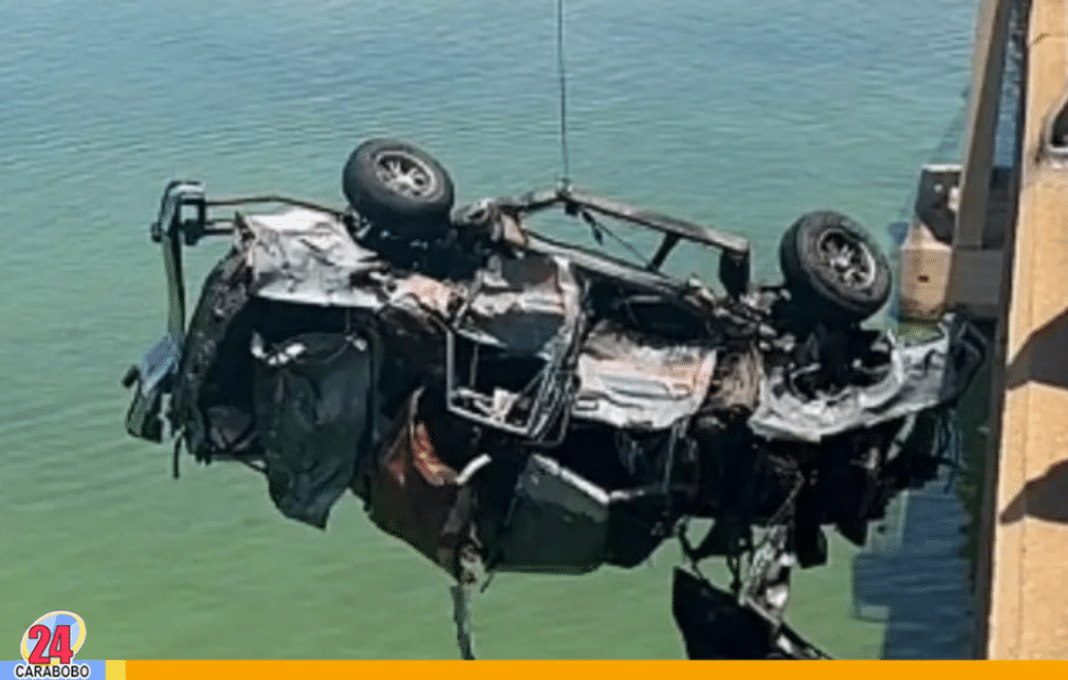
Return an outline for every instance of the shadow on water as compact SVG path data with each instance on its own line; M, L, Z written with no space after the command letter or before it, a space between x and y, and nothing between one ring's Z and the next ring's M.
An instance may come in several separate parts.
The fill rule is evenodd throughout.
M859 554L854 562L854 616L859 619L885 621L886 628L881 659L966 659L970 648L972 597L967 584L968 563L961 549L963 542L961 530L966 518L959 501L945 490L946 478L911 493L905 503L905 515L899 544L886 552L872 551Z
M920 490L910 492L898 502L899 514L889 517L882 531L854 561L854 617L884 621L886 625L882 657L888 659L938 659L971 658L976 606L976 577L981 527L980 516L984 487L985 456L989 449L992 376L989 360L958 407L957 420L962 446L962 467L953 483L957 493L946 493L948 475ZM1034 333L1006 370L1005 381L1010 388L1032 381L1058 388L1068 388L1068 354L1060 349L1068 345L1068 310ZM1068 524L1068 462L1062 461L1051 465L1042 475L1031 480L998 516L1002 523L1015 523L1028 516ZM987 323L983 329L988 338L993 337L993 328Z
M990 362L986 363L959 405L956 420L961 439L961 469L943 472L942 476L921 489L909 491L893 503L884 521L875 527L868 545L855 559L853 570L854 595L853 614L856 619L884 621L886 629L881 657L885 659L971 659L975 604L974 580L978 555L979 516L982 494L984 459L989 437L989 397L991 386ZM1068 487L1068 469L1058 478ZM988 338L993 330L984 328Z

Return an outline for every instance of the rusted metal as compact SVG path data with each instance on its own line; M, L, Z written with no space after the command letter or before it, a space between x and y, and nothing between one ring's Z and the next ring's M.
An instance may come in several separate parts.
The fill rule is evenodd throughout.
M268 196L208 202L194 186L187 197L173 190L160 227L177 254L209 233L207 207L238 207L251 200L288 205L277 213L234 214L230 231L234 246L223 263L241 263L240 303L259 311L245 316L233 305L215 305L232 297L227 276L213 278L194 315L211 333L193 332L185 355L226 369L196 366L197 375L183 381L208 394L247 380L255 423L287 422L293 437L264 434L233 457L256 462L271 481L305 477L300 491L269 484L274 502L285 515L318 525L345 485L369 502L373 521L448 570L456 571L458 549L474 546L491 570L586 573L606 564L632 568L647 558L685 516L730 518L734 527L762 526L793 537L821 536L824 512L850 541L863 540L857 528L891 495L931 471L930 449L919 445L898 456L906 463L870 464L871 452L886 449L914 413L944 410L956 399L955 389L970 381L971 339L958 332L916 349L832 315L816 316L788 286L748 288L748 241L606 198L565 190L529 194L519 199L488 199L453 219L450 234L433 243L387 241L353 215ZM527 214L554 206L585 220L588 210L665 233L651 269L536 234L523 224ZM292 394L270 387L270 357L319 337L322 351L365 330L373 339L360 358L371 388L321 374ZM728 295L715 294L699 280L681 281L657 270L670 248L683 239L718 248L727 260ZM318 435L319 403L360 403L370 417L344 436ZM245 402L207 405L185 397L188 407L175 432L218 430ZM846 422L817 425L783 411L782 404L824 411L837 394ZM745 597L735 609L785 605L784 578L761 585L761 602ZM773 625L779 655L814 654L784 626ZM473 655L464 629L470 592L454 591L464 657ZM141 403L150 418L172 386L163 380ZM777 419L754 419L762 404L778 404ZM740 534L725 553L737 561L747 549ZM477 267L457 270L466 249L474 250ZM902 388L894 369L903 366L916 378ZM170 287L182 286L180 269L166 267ZM382 243L419 250L418 258L390 251ZM193 447L198 460L212 461L215 449ZM309 449L328 457L303 469ZM311 481L311 468L343 471ZM378 420L395 425L383 439L375 430ZM914 354L935 355L932 361L907 362ZM182 202L194 208L191 219L180 217ZM816 538L798 555L820 550ZM344 470L349 463L358 471L350 483ZM430 394L425 415L417 394ZM328 375L333 363L315 362ZM350 407L334 419L359 413ZM819 509L802 517L801 506Z

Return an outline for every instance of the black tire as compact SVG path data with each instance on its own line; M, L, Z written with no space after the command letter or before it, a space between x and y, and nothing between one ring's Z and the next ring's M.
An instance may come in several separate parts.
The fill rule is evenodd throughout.
M402 238L434 240L444 235L448 229L450 212L454 203L454 186L448 173L438 161L425 151L407 142L391 139L377 138L366 141L355 148L343 169L342 184L343 191L351 207L362 217L376 225Z
M787 287L800 303L813 305L814 316L849 321L862 321L879 311L888 299L891 285L891 271L887 256L866 230L848 216L832 211L818 211L803 215L785 232L780 245L780 263Z

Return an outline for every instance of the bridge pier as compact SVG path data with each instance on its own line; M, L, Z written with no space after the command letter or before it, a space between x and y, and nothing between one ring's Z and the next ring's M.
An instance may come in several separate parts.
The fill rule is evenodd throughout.
M994 387L1003 391L995 484L991 484L991 525L989 608L985 644L987 658L1007 659L1068 658L1068 168L1057 154L1064 141L1052 139L1056 121L1063 118L1068 70L1068 8L1063 0L1031 0L1026 45L1019 203L1013 233L1013 252L1003 336L1005 341L1001 384Z
M976 37L968 133L963 166L929 166L921 173L916 212L901 254L901 311L905 318L923 320L951 308L962 308L993 325L991 435L982 511L976 581L978 603L975 657L997 659L1068 659L1068 5L1065 0L982 0ZM1025 20L1015 163L1000 179L993 162L1002 75L1014 4Z

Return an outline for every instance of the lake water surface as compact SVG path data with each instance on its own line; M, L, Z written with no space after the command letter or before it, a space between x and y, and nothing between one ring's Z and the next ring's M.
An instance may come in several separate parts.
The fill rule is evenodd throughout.
M89 633L81 658L412 658L456 656L446 579L414 552L373 529L353 499L339 505L325 534L285 520L270 506L261 478L243 468L186 466L181 482L169 478L169 450L128 439L121 424L128 396L117 384L124 370L163 332L164 293L160 255L146 232L165 182L175 176L202 179L212 194L281 192L340 204L340 169L352 146L372 134L406 137L429 149L452 171L460 200L552 186L560 175L554 3L549 0L396 3L377 0L179 2L0 0L0 370L0 638L13 658L20 634L41 613L68 608L85 617ZM572 176L579 185L750 236L760 273L775 279L778 235L798 214L831 206L853 215L885 239L885 223L896 217L921 165L961 107L976 3L971 0L872 3L859 0L669 0L568 0L567 29ZM954 525L959 509L949 495L925 511L946 523L918 554L885 568L853 565L856 551L835 540L830 566L801 574L791 610L795 625L836 657L958 656L967 622ZM670 618L670 571L678 552L672 545L632 572L607 569L586 578L500 576L476 606L478 651L484 657L681 657L682 648ZM919 635L887 637L887 623L854 617L853 572L871 578L906 593L890 630L927 625ZM928 626L927 596L946 604ZM195 279L216 250L198 255Z

